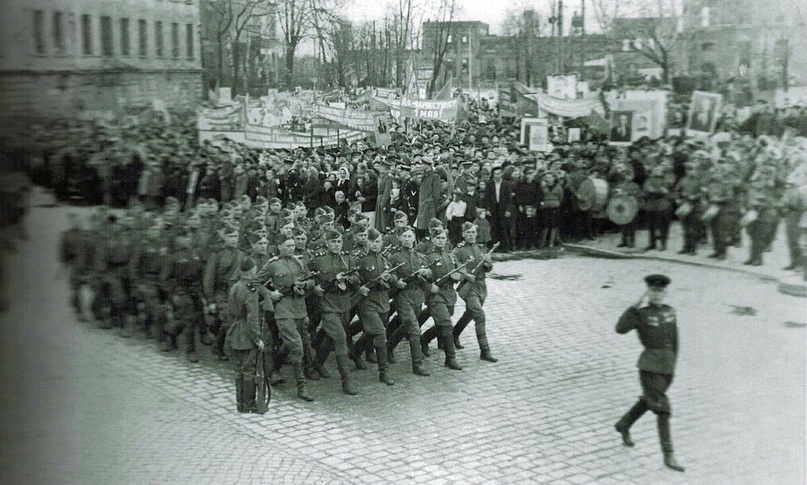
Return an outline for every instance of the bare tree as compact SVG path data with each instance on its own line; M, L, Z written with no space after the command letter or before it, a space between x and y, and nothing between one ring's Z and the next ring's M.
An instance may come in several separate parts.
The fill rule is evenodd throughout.
M614 19L622 17L630 13L635 6L635 0L590 0L595 17L600 28L604 32L609 32Z
M312 27L312 14L314 6L311 0L280 0L278 4L279 23L281 31L283 35L285 55L285 64L286 70L285 75L287 88L291 90L293 81L294 59L297 49L302 41L309 35Z
M224 50L225 42L229 37L231 27L233 18L231 14L232 8L232 0L208 0L202 6L204 12L212 19L213 33L215 35L217 62L216 78L218 85L224 85Z
M456 4L456 0L441 0L437 9L437 19L434 23L434 36L430 38L431 45L428 48L432 62L432 75L427 87L427 93L430 98L441 75L444 64L445 55L448 50L450 36L452 35L453 22L457 9Z
M672 66L675 44L678 39L677 28L682 7L680 0L646 0L642 2L637 2L633 4L634 12L640 17L631 19L621 19L617 21L620 28L615 32L618 41L623 42L628 41L629 50L647 59L660 67L662 71L662 82L667 84ZM612 21L612 31L615 23Z
M245 67L247 63L241 60L249 56L249 39L247 39L247 45L242 53L241 39L243 34L251 35L259 32L259 23L261 17L272 14L272 4L267 0L227 0L229 7L229 14L232 19L232 70L233 88L238 91L243 70L244 81L248 78ZM245 82L244 89L248 89Z

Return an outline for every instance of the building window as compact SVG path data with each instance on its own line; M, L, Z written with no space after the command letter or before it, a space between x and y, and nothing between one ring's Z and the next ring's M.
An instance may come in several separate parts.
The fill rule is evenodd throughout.
M702 51L705 52L709 52L714 51L715 47L715 43L714 43L708 42L710 43L706 43L702 44Z
M130 23L128 18L120 18L120 30L121 52L122 56L129 56L131 52L130 51Z
M90 15L85 14L81 16L82 34L82 51L84 55L93 55L92 30L92 26L91 19Z
M622 51L625 52L630 51L631 47L631 43L630 39L623 39L622 42Z
M53 12L53 34L54 44L55 50L57 54L61 55L65 53L64 31L63 22L63 16L62 12Z
M194 59L194 37L193 24L186 24L186 55L188 59Z
M704 27L709 27L711 23L710 12L710 8L708 7L704 7L701 9L700 16L700 23L701 27L706 28Z
M141 18L138 22L138 31L139 53L139 57L147 57L148 53L147 21Z
M452 43L453 38L451 34L450 33L447 37L447 43Z
M464 44L468 42L468 37L464 35L463 35L461 39L461 42Z
M107 16L101 16L101 52L104 57L112 57L114 52L113 39L113 30L111 17Z
M155 21L155 44L156 56L161 59L164 55L164 44L163 25L162 21Z
M172 55L173 59L177 59L180 57L179 34L179 23L172 23L171 26Z
M44 23L44 12L41 10L35 10L33 13L33 25L34 45L36 54L45 55Z
M642 39L638 39L638 37L636 40L635 38L633 43L636 50L641 50L642 48Z

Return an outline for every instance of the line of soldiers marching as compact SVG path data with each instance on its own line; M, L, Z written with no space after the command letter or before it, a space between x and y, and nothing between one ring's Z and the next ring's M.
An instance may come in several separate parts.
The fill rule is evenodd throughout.
M370 220L360 213L352 214L350 229L334 224L334 212L327 207L318 208L310 219L303 204L283 208L280 200L244 197L220 207L214 199L203 199L190 211L182 212L178 201L168 200L163 212L147 211L141 204L115 213L102 207L87 217L69 214L71 228L63 234L60 257L69 274L73 306L81 320L97 322L103 328L117 328L124 338L139 330L155 338L162 351L177 350L182 335L188 361L198 362L197 343L209 345L221 361L231 360L236 374L236 398L239 412L255 412L258 369L276 385L284 380L279 372L283 364L291 365L299 399L313 401L306 382L331 377L325 365L330 353L334 353L344 393L358 394L350 377L351 363L361 370L370 362L377 364L380 382L394 386L389 364L395 362L394 348L405 338L409 343L413 374L430 376L425 362L431 341L437 338L448 369L462 370L454 349L463 348L459 338L465 327L474 320L481 360L495 362L487 340L484 304L487 296L485 276L493 267L490 250L476 243L477 227L468 221L462 225L462 242L452 248L446 228L436 219L430 221L429 237L418 242L404 212L398 212L386 235L371 227ZM451 322L458 296L465 301L465 311L455 326ZM435 325L422 334L421 327L431 317Z

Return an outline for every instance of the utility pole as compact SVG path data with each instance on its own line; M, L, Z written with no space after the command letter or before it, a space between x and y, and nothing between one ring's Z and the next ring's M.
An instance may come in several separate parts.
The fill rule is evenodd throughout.
M469 94L470 94L472 90L472 61L473 57L472 48L472 33L473 29L469 27L468 36L468 72Z

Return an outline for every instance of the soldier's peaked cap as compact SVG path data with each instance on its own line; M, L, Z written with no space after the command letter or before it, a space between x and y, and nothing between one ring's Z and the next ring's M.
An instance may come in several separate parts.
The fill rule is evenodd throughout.
M671 279L665 275L657 274L652 274L645 277L644 280L649 287L656 288L664 288L670 284Z

